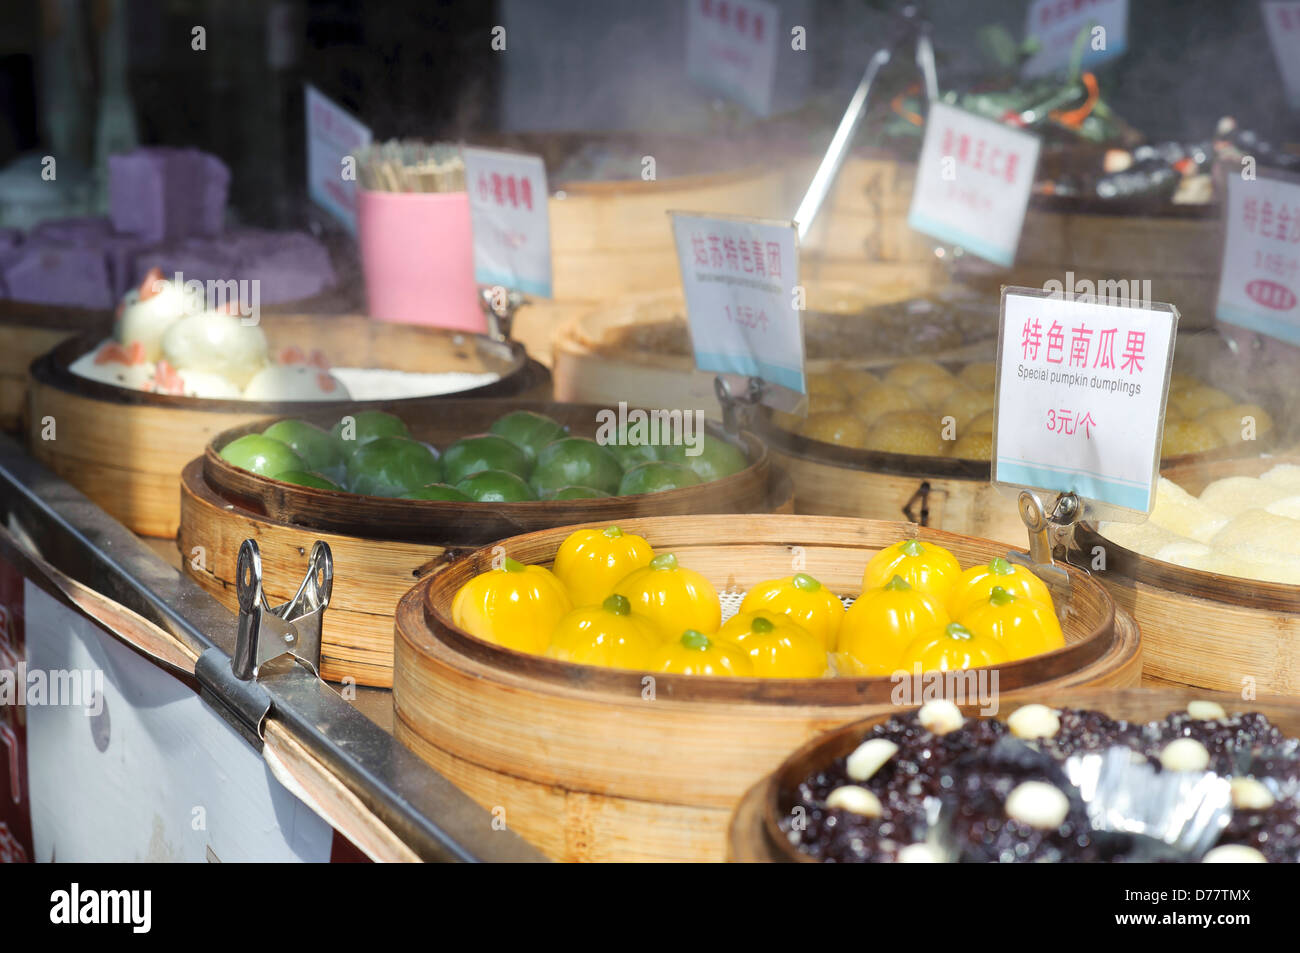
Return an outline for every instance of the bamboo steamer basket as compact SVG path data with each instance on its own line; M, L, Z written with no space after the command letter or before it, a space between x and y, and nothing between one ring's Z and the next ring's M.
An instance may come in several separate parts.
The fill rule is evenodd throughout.
M876 725L886 721L890 715L879 715L845 726L811 740L790 755L779 768L748 791L733 815L728 834L728 860L735 862L817 862L795 850L781 834L777 821L795 802L797 785L817 770L854 750ZM1172 712L1183 710L1193 700L1214 700L1228 712L1260 712L1291 737L1300 737L1300 702L1278 697L1243 700L1240 694L1218 694L1178 687L1165 689L1124 688L1072 689L1062 694L1034 692L1018 693L1001 700L997 717L1004 718L1022 704L1040 702L1055 708L1080 708L1100 711L1114 719L1141 722L1163 719ZM978 706L961 706L968 718L980 717Z
M1018 544L1025 539L1025 529L1016 510L1014 493L997 489L991 483L991 465L987 462L881 452L845 447L809 439L778 425L770 414L759 414L753 426L768 444L774 458L792 477L796 490L795 508L798 513L889 519L904 518L942 529ZM1257 356L1235 354L1215 331L1192 331L1178 334L1176 370L1193 373L1208 384L1273 409L1277 425L1250 445L1252 455L1275 444L1300 438L1293 426L1287 427L1296 399L1276 366ZM1165 467L1191 467L1243 456L1242 445L1228 445L1216 449L1166 458ZM991 361L996 356L990 351L972 357Z
M1096 573L1117 603L1136 618L1143 629L1145 674L1160 681L1234 693L1252 692L1300 696L1300 587L1190 569L1143 556L1101 536L1086 524L1076 531L1075 540L1085 561L1092 562L1099 546L1105 557L1105 570ZM1179 464L1162 468L1162 474L1196 496L1211 482L1227 476L1257 476L1280 463L1300 463L1300 457L1260 457L1252 459Z
M336 571L331 603L324 617L321 675L331 680L386 687L392 684L394 611L401 597L417 580L444 567L462 551L523 532L590 521L607 524L650 515L792 511L792 486L787 476L771 471L765 446L750 433L740 434L751 463L744 471L713 482L661 493L603 499L495 504L385 499L302 487L273 480L236 468L219 456L218 449L242 434L261 431L269 420L224 431L207 446L202 457L189 462L181 477L181 515L177 543L186 573L230 609L237 612L236 556L244 539L257 539L262 558L264 589L273 605L290 600L306 572L313 543L319 538L330 544ZM407 420L414 437L442 447L465 434L485 431L496 418L517 408L545 413L570 427L573 434L591 436L595 431L595 407L541 402L452 400ZM329 427L335 419L315 414L314 422ZM709 424L709 433L721 437L721 430Z
M697 369L692 355L663 353L625 346L610 346L610 340L632 328L669 323L686 313L682 291L661 292L639 295L585 310L570 320L556 332L553 349L554 392L559 400L613 404L619 401L645 406L688 406L705 408L711 416L721 415L714 387L715 374ZM890 266L879 266L880 281L866 281L859 266L857 282L819 281L807 284L807 311L834 315L857 315L868 308L907 299L927 289L925 283ZM809 374L825 369L833 362L827 359L810 359L805 363ZM976 348L945 353L952 358L976 352ZM867 366L888 360L865 358Z
M997 489L991 482L991 465L985 462L864 450L834 445L809 439L776 426L766 414L754 425L768 443L774 459L778 459L794 480L796 512L803 514L864 517L871 519L908 519L921 525L989 538L1010 545L1023 545L1027 533L1011 492Z
M99 343L93 336L66 341L31 365L28 440L33 456L87 495L91 500L139 535L174 538L179 524L178 478L187 463L200 454L215 434L266 417L303 414L327 407L336 417L349 410L378 409L400 414L453 397L544 396L549 387L547 371L530 361L521 345L421 326L381 323L357 316L265 315L262 324L273 354L282 347L319 348L332 365L373 367L408 371L498 373L498 381L453 395L388 400L278 403L205 399L145 393L84 379L68 371L72 362ZM53 419L56 439L44 439L45 420Z
M28 386L28 369L33 361L70 337L86 333L108 334L114 318L111 311L37 305L6 299L0 301L0 429L15 432L21 430Z
M597 669L515 652L473 638L450 623L450 601L462 584L491 565L492 550L485 548L467 555L406 594L397 610L394 701L397 737L487 808L504 812L505 822L553 858L567 860L720 860L724 857L727 819L743 792L813 734L854 719L892 711L890 678L780 679L710 678ZM659 552L675 551L684 564L706 575L719 591L746 590L761 580L789 575L794 563L839 593L857 593L863 567L871 554L903 537L917 537L948 547L964 565L987 561L1007 548L991 541L929 530L905 523L773 515L740 517L667 517L626 522L623 529L643 535ZM1141 675L1137 627L1086 574L1071 568L1071 608L1064 625L1068 646L1051 654L1007 664L998 671L1001 690L1135 685ZM573 526L504 540L507 554L525 563L548 564Z
M601 301L678 284L678 258L668 216L669 210L771 218L790 214L784 206L787 163L757 162L759 154L748 144L730 139L659 135L650 138L621 133L558 132L507 134L495 138L496 145L541 154L547 166L551 194L549 204L553 289L555 302ZM595 164L617 178L591 178L591 169L574 170L569 161L591 148L605 153ZM646 180L646 157L654 160L653 178Z
M776 426L767 415L760 416L754 427L768 444L773 457L795 482L795 511L802 514L892 519L905 518L924 525L1019 545L1027 533L1015 504L1015 493L995 487L991 481L991 465L987 462L874 451L839 446L809 439ZM1220 459L1235 452L1230 448L1170 458L1167 464L1194 466Z

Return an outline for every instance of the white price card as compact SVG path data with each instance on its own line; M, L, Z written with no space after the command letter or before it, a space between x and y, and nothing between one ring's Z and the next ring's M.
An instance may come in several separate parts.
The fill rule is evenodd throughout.
M475 279L479 284L503 287L542 297L552 297L552 272L547 181L544 163L540 156L467 147L462 150L470 202L474 249Z
M1292 108L1300 109L1300 2L1296 0L1264 0L1261 7L1272 50L1284 83L1288 102Z
M345 159L350 157L354 160L358 152L372 142L371 130L309 84L305 86L308 191L311 198L341 221L352 233L356 233L356 199L355 160L351 163L350 175Z
M1085 70L1122 54L1127 47L1128 0L1033 0L1026 14L1026 36L1038 38L1039 50L1023 65L1022 76L1035 77L1065 72L1069 67L1076 41L1081 30L1087 31L1081 64Z
M1243 179L1239 170L1229 165L1225 211L1226 233L1216 314L1220 320L1300 345L1300 177L1261 169L1255 179Z
M908 221L913 229L962 247L1003 267L1013 265L1041 146L1038 137L945 104L935 103L930 106Z
M1163 432L1163 419L1178 316L1177 308L1165 304L1103 303L1098 300L1023 288L1003 288L992 482L1059 493L1073 492L1088 502L1092 512L1149 513L1153 504Z
M800 394L805 394L802 304L795 295L798 284L798 247L794 223L741 218L706 217L673 211L672 218L696 363L701 370L758 378Z
M770 114L777 60L779 15L778 6L766 0L687 0L687 74L690 80L706 90L744 106L759 116Z

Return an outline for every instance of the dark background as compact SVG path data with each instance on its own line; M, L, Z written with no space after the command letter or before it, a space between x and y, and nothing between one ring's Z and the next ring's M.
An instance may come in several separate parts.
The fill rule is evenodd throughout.
M308 80L361 117L381 139L399 135L458 140L509 129L702 131L719 122L716 105L691 89L682 76L684 0L105 0L0 0L0 167L23 151L51 148L50 117L46 94L51 69L81 92L84 134L62 139L81 162L91 164L99 75L97 32L119 3L127 14L129 92L141 142L197 146L220 155L233 169L232 203L245 220L288 225L304 213L302 83ZM1205 139L1219 117L1229 113L1274 141L1295 140L1295 116L1287 107L1258 6L1253 0L1131 0L1128 54L1101 69L1104 94L1119 113L1152 138ZM783 20L808 24L810 68L796 81L798 98L820 98L825 116L840 108L895 4L878 0L780 0ZM998 21L1020 37L1028 0L934 0L926 5L941 58L940 81L980 65L971 40L978 26ZM77 32L82 53L70 57L51 37ZM508 52L490 49L491 30L498 22L507 25ZM197 23L206 29L207 51L191 50L191 30Z

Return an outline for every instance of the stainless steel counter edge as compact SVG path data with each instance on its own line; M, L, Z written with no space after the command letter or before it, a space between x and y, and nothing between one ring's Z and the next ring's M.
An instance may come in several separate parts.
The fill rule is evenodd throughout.
M269 694L274 713L314 755L334 770L364 803L420 856L427 860L536 862L546 858L511 830L493 830L491 815L302 666L292 666L258 682ZM0 504L6 525L49 563L169 631L200 655L214 646L229 659L235 642L237 618L187 577L163 561L131 533L71 486L32 460L15 440L0 434Z

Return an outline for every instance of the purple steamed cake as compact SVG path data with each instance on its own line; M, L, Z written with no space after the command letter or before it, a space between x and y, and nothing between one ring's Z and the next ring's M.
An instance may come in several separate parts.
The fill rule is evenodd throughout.
M29 244L47 247L79 247L100 250L105 257L114 298L119 298L130 288L136 286L133 282L132 259L141 246L141 240L132 236L114 233L110 219L104 217L90 217L54 220L40 224L29 234Z
M216 239L189 238L177 244L144 249L135 255L131 271L137 284L151 267L160 267L168 281L179 271L185 280L258 280L259 305L270 305L312 297L334 286L338 280L325 247L303 232L280 232L250 228L233 229Z
M22 243L23 239L23 234L21 230L14 228L0 228L0 256L12 250Z
M52 245L98 246L114 235L111 221L106 217L79 217L45 221L35 227L29 234L29 241Z
M194 149L148 147L109 157L110 207L113 226L119 232L134 235L145 241L154 243L191 236L210 236L219 234L222 228L230 178L229 170L218 158Z
M246 229L233 236L246 277L260 281L261 300L263 304L273 304L313 297L334 286L338 280L325 247L303 232L286 232L280 233Z
M3 282L10 298L31 303L107 310L113 308L116 300L106 257L100 249L30 245L21 247L3 258Z

